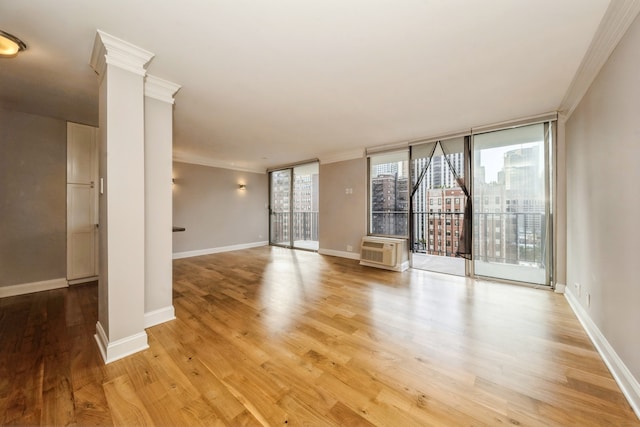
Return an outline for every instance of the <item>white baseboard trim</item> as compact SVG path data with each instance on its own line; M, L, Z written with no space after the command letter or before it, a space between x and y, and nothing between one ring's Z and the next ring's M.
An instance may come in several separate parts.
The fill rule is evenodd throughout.
M559 283L555 283L554 291L555 293L564 294L566 289L566 285L564 284Z
M103 361L107 364L123 358L130 355L149 348L147 336L145 331L115 341L109 342L105 332L98 320L96 327L96 333L94 337L98 345Z
M94 277L89 277L76 279L68 280L68 284L70 285L74 285L86 283L96 281L100 278L97 276L92 276Z
M171 305L166 307L156 310L151 311L144 314L144 329L175 319L175 311L173 305Z
M576 298L571 291L566 291L564 295L573 311L582 325L621 389L638 418L640 419L640 384L617 354L613 348L585 310Z
M14 285L2 287L0 287L0 298L10 297L20 295L68 287L66 278L59 278L50 280L28 283Z
M319 249L318 252L319 254L344 258L352 259L356 260L360 260L360 256L359 253L355 252L350 252L333 250L329 249Z
M268 245L268 241L262 241L256 242L234 245L198 250L182 252L173 253L173 259L179 259L200 256L218 253L227 252L238 250L246 249Z

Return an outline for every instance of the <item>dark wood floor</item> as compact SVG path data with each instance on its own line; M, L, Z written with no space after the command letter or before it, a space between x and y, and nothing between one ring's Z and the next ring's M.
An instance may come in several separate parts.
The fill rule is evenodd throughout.
M417 271L389 272L359 266L355 261L277 248L265 247L174 261L174 301L177 319L148 329L150 349L105 366L102 362L93 338L97 316L97 286L92 284L0 300L0 423L26 425L280 425L476 426L517 425L636 426L640 424L563 297L552 292Z

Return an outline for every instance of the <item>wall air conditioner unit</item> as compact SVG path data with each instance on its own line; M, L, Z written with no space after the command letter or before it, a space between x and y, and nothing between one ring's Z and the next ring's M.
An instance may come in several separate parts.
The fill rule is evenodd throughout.
M396 271L403 271L407 269L409 265L408 257L406 249L407 244L404 239L387 238L379 237L367 236L362 238L360 254L360 265L381 268Z

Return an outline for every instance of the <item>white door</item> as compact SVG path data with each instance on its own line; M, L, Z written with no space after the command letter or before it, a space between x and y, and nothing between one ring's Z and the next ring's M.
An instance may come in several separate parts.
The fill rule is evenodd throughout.
M80 283L86 281L95 280L98 274L97 267L97 226L98 222L97 211L97 157L96 128L69 122L67 128L67 280L72 283Z

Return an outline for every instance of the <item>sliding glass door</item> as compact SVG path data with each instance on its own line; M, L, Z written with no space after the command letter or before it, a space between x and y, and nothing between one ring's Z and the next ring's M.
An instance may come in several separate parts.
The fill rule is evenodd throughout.
M551 122L473 135L473 254L474 275L545 285L550 284L550 246L551 242L549 157L551 140Z
M283 169L285 170L273 171L270 175L270 243L274 245L289 246L291 242L291 201L292 179L292 169Z
M319 245L318 238L319 164L315 162L270 172L270 244L275 245L317 251Z
M411 199L411 266L415 268L463 276L466 274L465 253L461 254L461 238L464 232L465 207L467 203L467 192L465 182L468 147L468 138L461 137L415 145L411 147L411 172L413 188Z

